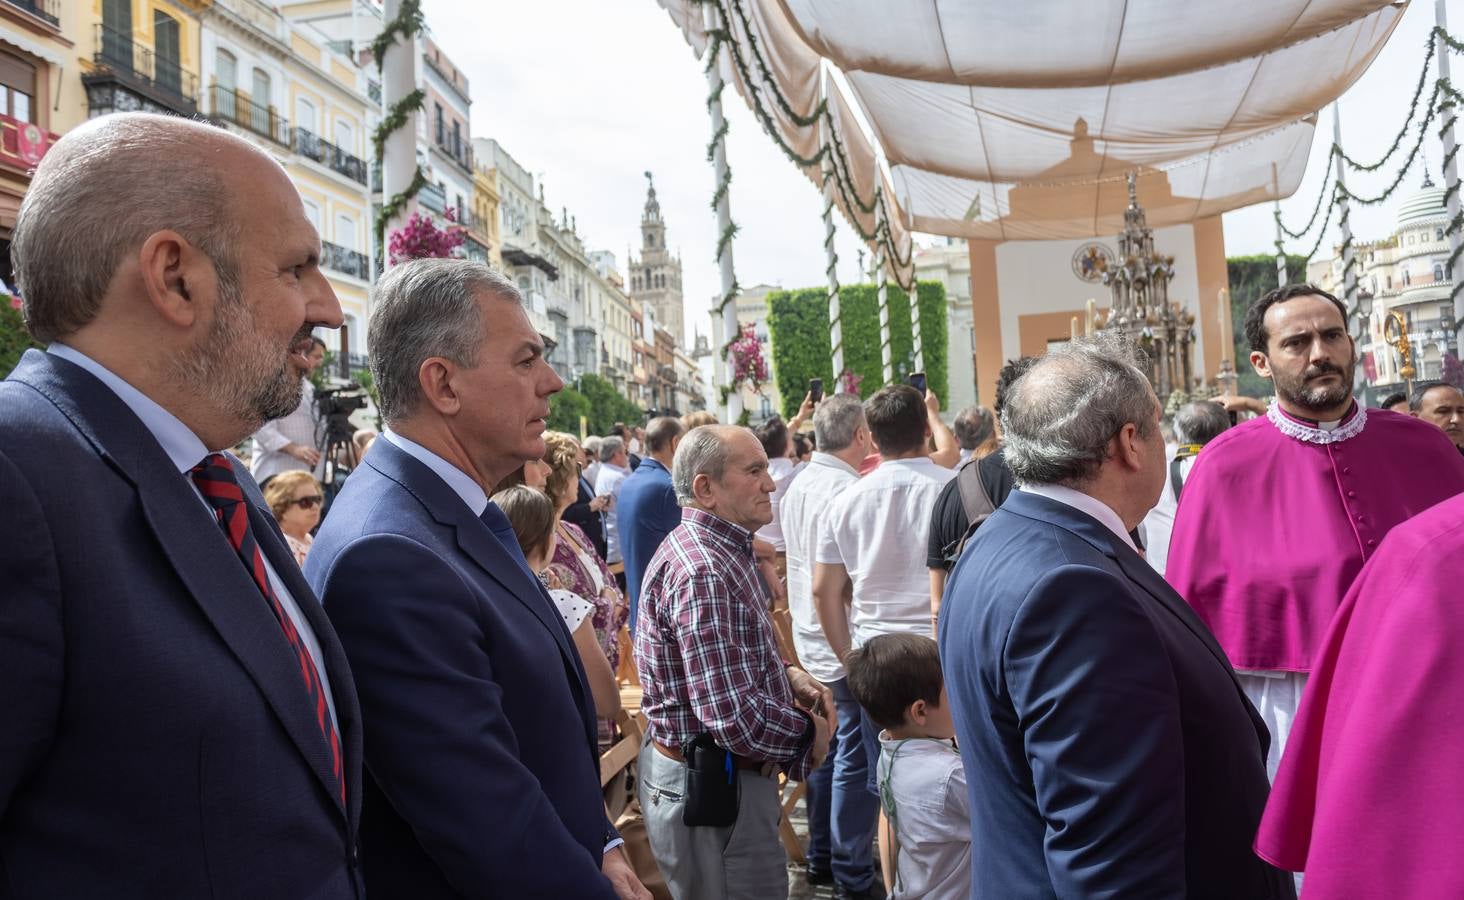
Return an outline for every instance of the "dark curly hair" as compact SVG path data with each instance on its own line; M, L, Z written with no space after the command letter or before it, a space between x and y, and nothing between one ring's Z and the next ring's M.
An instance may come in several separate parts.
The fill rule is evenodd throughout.
M1266 353L1268 337L1264 325L1264 316L1273 305L1303 296L1319 296L1331 301L1338 310L1345 327L1348 315L1346 306L1335 296L1310 283L1297 283L1282 286L1271 290L1255 301L1247 311L1244 322L1244 331L1248 347L1251 351Z

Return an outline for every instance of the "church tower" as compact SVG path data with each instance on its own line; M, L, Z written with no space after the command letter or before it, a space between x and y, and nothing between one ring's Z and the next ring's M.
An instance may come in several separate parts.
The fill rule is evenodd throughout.
M648 191L641 222L643 244L638 258L632 256L629 262L630 295L653 309L655 320L672 334L678 347L685 347L683 298L682 289L682 266L680 258L671 254L667 247L664 224L651 173L647 170Z

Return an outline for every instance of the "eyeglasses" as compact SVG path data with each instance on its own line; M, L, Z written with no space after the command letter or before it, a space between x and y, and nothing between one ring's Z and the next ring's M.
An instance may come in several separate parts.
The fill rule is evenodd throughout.
M314 495L290 500L287 505L297 505L304 510L310 510L323 503L323 496L319 495Z

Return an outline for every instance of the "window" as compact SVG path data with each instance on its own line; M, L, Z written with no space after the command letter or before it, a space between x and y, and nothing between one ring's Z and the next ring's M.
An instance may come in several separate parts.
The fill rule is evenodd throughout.
M1411 233L1407 235L1407 244L1411 246L1415 243L1415 235Z
M355 250L357 243L356 227L354 219L350 216L345 214L337 214L335 222L335 244L350 250Z
M435 111L434 121L435 125L435 142L439 145L443 145L445 136L444 115L444 110L440 103L434 103Z
M255 68L252 74L252 87L251 96L252 102L250 128L258 134L273 137L273 114L271 108L271 81L269 75L261 69Z
M1443 226L1436 226L1435 233L1435 241L1444 241L1444 230Z
M464 157L461 136L461 123L455 120L452 124L452 154L462 162Z
M296 100L295 117L296 124L298 128L313 135L317 134L316 121L316 112L313 104L308 98L300 97Z
M1433 271L1434 279L1436 282L1440 282L1444 280L1444 272L1442 264L1434 264Z
M1410 275L1407 269L1404 269L1402 276L1402 284L1407 287L1411 282Z
M321 231L321 212L319 206L314 202L310 200L302 200L307 219L318 235Z
M35 82L35 70L33 65L21 58L0 52L0 113L24 122L34 122L33 116L36 111L34 102Z
M160 10L154 10L155 80L159 86L174 93L178 93L181 87L180 48L180 30L178 21Z
M132 7L131 0L104 0L102 7L103 16L102 41L102 54L104 62L129 69L133 65L132 26Z
M1391 290L1393 286L1393 279L1391 275L1387 275L1385 281L1386 279L1386 290Z
M354 154L356 150L354 138L354 130L352 124L342 119L337 119L335 123L334 136L334 142L336 146L345 152Z

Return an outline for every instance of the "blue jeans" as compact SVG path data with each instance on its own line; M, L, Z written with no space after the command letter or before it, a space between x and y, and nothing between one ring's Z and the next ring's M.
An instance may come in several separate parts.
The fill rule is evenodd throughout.
M828 754L821 765L807 776L805 783L806 788L804 800L809 830L809 837L807 855L809 866L825 871L831 869L831 850L832 846L831 827L832 783L838 737L836 733L831 738Z
M837 731L831 742L830 757L833 761L830 790L830 866L838 884L850 890L859 891L868 889L874 880L873 842L878 816L878 794L870 792L868 785L874 774L878 757L878 744L873 757L867 754L862 732L863 712L848 689L846 679L841 679L827 684L834 696L837 716ZM813 831L813 813L810 811L810 830ZM810 778L809 795L814 796L813 786Z

